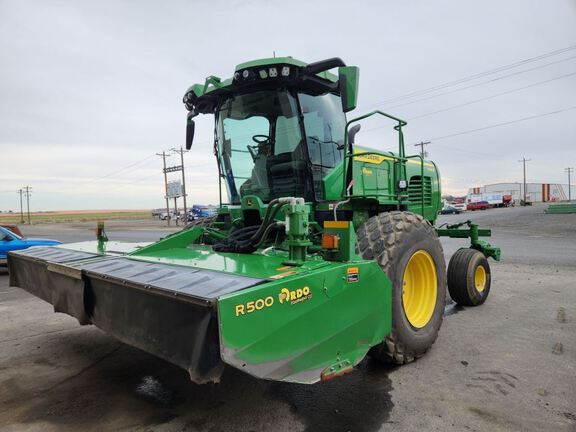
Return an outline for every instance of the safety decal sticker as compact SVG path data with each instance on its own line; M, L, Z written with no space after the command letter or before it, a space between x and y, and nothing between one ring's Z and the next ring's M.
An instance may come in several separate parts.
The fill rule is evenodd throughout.
M346 279L348 283L357 282L359 281L359 271L358 267L351 267L347 269L347 275Z

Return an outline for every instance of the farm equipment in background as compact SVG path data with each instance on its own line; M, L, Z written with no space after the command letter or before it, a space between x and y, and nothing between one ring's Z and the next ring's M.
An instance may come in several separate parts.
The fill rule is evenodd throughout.
M9 255L10 282L53 304L55 310L75 316L81 324L94 324L115 337L185 368L195 383L218 382L225 363L262 379L308 383L334 378L348 372L368 354L382 361L405 364L421 356L435 343L443 318L447 285L455 301L469 306L484 303L490 290L491 275L487 257L499 260L500 250L477 238L491 233L472 224L433 228L440 208L440 176L434 162L404 153L404 120L377 110L350 120L345 117L356 105L360 70L335 58L308 64L289 57L251 61L237 66L230 80L212 76L188 89L183 99L188 112L186 140L188 150L193 142L195 115L210 114L215 116L214 150L218 164L220 203L216 216L199 219L182 230L148 246L101 240L92 243L70 244L52 248L35 248ZM360 121L375 116L391 120L398 137L398 152L379 151L354 145ZM439 236L471 239L470 248L459 249L446 267Z
M512 205L512 195L508 195L500 193L481 193L479 194L469 194L467 198L468 205L469 204L485 203L489 204L489 207L507 207Z
M188 222L190 222L200 218L212 217L217 215L218 207L212 206L194 204L189 210L187 217Z

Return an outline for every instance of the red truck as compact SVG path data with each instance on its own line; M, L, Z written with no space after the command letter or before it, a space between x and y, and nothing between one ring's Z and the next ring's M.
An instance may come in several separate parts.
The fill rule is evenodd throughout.
M471 211L478 210L485 210L491 207L490 204L486 201L478 201L480 202L468 203L466 209Z

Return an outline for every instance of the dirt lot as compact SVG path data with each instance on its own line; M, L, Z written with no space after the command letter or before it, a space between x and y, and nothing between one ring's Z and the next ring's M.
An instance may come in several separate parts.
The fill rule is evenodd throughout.
M70 210L68 211L55 211L30 213L30 219L32 223L47 223L76 222L103 220L136 219L151 218L151 210ZM16 213L0 213L0 223L20 223L21 220L28 221L28 216L25 211L24 214Z
M543 215L543 207L500 209L441 217L440 223L473 219L494 230L493 242L503 247L503 262L493 264L493 289L486 304L476 309L448 305L440 335L432 350L420 360L400 368L383 366L368 359L354 372L339 379L311 386L258 381L229 367L220 385L198 386L190 383L184 370L122 344L93 327L82 327L70 316L53 313L51 306L8 284L7 276L0 276L0 431L110 430L157 431L409 431L420 430L447 431L576 431L576 215ZM108 225L109 237L116 240L153 240L171 231L158 222L115 222ZM59 224L24 227L25 234L75 241L93 239L93 224ZM447 257L459 247L460 241L444 240Z

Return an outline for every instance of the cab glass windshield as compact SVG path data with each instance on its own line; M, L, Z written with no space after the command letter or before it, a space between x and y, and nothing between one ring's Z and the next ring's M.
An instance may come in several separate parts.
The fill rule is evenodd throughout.
M287 91L270 90L235 96L227 100L222 104L217 117L217 138L222 174L226 183L230 202L238 204L242 196L256 195L266 202L273 198L284 196L305 196L308 177L305 173L307 168L305 145L302 138L296 99Z

